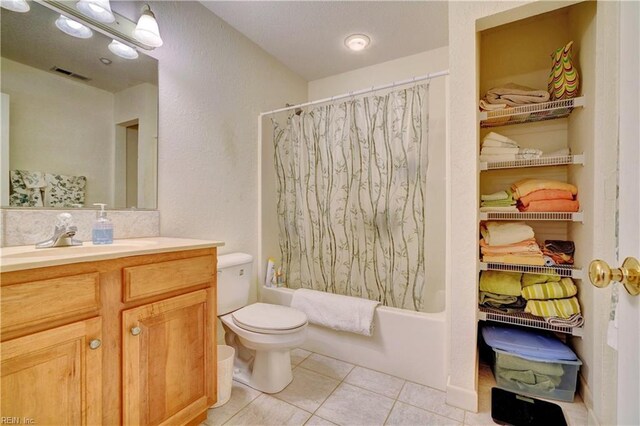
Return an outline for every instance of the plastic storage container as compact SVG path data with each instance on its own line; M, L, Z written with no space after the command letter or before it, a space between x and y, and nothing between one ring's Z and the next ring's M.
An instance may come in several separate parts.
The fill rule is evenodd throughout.
M515 392L545 398L564 401L573 401L577 383L577 377L581 362L570 348L553 336L526 330L491 325L483 327L482 334L485 341L492 349L493 360L492 365L497 384L501 388Z
M223 345L217 345L217 393L218 401L211 408L219 407L227 403L231 396L234 365L235 349L229 346Z

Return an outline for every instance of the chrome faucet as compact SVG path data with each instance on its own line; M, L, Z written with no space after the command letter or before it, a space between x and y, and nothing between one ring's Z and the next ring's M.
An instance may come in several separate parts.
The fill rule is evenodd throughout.
M52 237L35 245L35 249L46 248L59 247L78 246L82 245L82 242L73 238L77 232L77 227L72 224L72 216L68 213L62 213L57 216L57 221L54 229L54 233Z

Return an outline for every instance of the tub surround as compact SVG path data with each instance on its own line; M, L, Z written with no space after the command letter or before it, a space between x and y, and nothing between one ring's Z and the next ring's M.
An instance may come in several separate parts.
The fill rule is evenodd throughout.
M7 247L29 245L45 240L51 236L57 215L64 212L71 214L78 231L75 238L84 241L91 241L92 227L96 217L96 210L88 209L0 209L0 246ZM158 237L160 233L160 212L156 210L108 210L108 216L114 224L114 239L132 238Z
M167 238L116 240L112 246L86 246L36 250L32 246L4 248L2 252L0 339L2 343L2 387L8 399L2 402L14 412L3 415L32 418L41 423L58 423L62 418L73 424L200 424L206 417L208 408L217 401L215 336L216 296L216 254L221 242ZM26 394L33 396L28 401L20 396Z
M307 339L301 347L307 350L372 369L444 391L447 379L445 335L446 331L445 312L425 313L379 306L374 315L373 336L364 336L347 332L333 330L325 327L308 324ZM274 288L260 287L260 298L261 302L290 306L294 291L287 288Z

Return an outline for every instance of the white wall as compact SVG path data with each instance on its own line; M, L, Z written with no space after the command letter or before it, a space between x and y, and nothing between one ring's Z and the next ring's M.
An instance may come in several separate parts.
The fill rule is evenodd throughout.
M226 243L221 252L241 251L257 256L258 204L257 182L258 156L258 114L263 111L306 100L307 83L285 67L198 2L151 2L165 44L151 53L159 60L159 114L158 207L161 213L161 235L221 240ZM120 4L113 2L114 10L119 11Z
M10 96L10 169L21 169L87 177L85 206L97 201L112 204L113 158L113 95L108 92L6 59L1 58L2 91ZM8 179L7 170L1 178Z
M446 76L431 80L429 101L429 163L426 181L426 219L426 242L425 246L427 278L425 289L425 312L438 312L444 310L445 270L445 259L441 255L445 242L445 191L446 105L445 100ZM308 96L310 100L321 99L358 90L386 84L448 69L448 59L449 51L447 47L432 50L309 82ZM271 161L271 157L266 157L267 162Z
M157 140L158 118L158 87L148 83L145 83L129 88L115 94L114 119L115 126L137 120L138 124L138 198L135 207L142 208L156 208L157 200ZM121 178L126 175L116 160L114 165L116 169L114 186L115 196L121 200L119 206L132 207L122 202L122 192L125 188ZM118 137L116 151L121 151L123 142L122 138ZM116 154L116 159L124 156ZM118 132L120 136L124 132Z

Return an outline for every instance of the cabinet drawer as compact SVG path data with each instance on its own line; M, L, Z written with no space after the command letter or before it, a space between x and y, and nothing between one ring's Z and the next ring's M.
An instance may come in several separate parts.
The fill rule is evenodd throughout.
M215 258L211 255L202 256L158 263L124 268L123 291L123 301L127 302L161 294L208 283L214 279L215 273Z
M2 318L1 329L3 333L76 316L86 313L97 312L100 307L99 274L94 273L83 274L2 286L0 292L0 302Z

